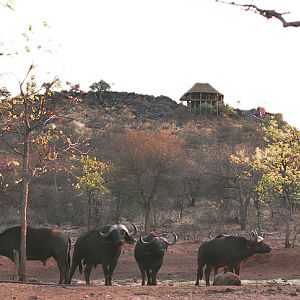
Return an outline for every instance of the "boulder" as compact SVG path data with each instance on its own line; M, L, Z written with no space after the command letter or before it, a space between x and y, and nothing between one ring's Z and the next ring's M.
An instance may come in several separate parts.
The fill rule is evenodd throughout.
M234 285L239 286L241 285L241 281L238 275L235 274L231 272L227 272L223 274L218 274L216 275L214 280L213 285L223 286Z

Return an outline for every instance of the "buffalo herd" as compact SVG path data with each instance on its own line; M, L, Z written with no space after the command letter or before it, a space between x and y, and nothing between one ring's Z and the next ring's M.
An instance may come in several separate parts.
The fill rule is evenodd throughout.
M70 284L77 266L81 274L84 264L84 276L86 284L90 284L90 274L93 268L101 263L105 280L105 285L112 285L112 276L122 250L123 245L136 243L134 252L134 256L140 270L143 284L144 286L147 274L147 285L157 285L157 274L162 265L165 254L169 246L173 246L177 240L177 235L172 231L173 239L170 241L162 236L152 233L145 235L141 235L137 242L134 238L137 234L137 226L131 223L132 227L132 232L123 224L106 225L98 230L91 230L79 235L74 246L72 261L70 256L71 242L70 237L58 229L38 228L27 227L27 260L38 260L44 263L51 257L55 258L60 274L59 283ZM264 243L262 237L258 235L257 231L252 231L250 239L239 236L221 234L202 243L199 248L197 258L198 266L195 286L198 285L203 276L203 267L206 285L210 285L209 277L212 270L217 274L219 268L224 268L224 272L229 271L233 272L239 277L240 267L243 261L254 254L261 253L267 253L271 252L271 247ZM0 255L5 256L13 261L17 260L15 253L20 253L20 243L21 229L19 225L5 230L0 235Z

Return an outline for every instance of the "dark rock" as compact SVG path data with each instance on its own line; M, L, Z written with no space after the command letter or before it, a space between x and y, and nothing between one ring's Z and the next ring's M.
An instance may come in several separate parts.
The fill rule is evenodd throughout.
M234 285L239 286L241 285L241 281L238 275L235 274L231 272L227 272L223 274L217 274L214 280L213 285L223 286Z

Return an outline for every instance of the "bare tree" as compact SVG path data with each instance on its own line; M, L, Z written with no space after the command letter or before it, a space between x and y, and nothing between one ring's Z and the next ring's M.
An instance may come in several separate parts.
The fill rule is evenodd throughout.
M160 190L167 181L173 174L176 168L176 164L181 153L183 141L179 138L166 131L159 131L127 130L122 134L116 134L111 138L112 148L115 153L115 166L123 176L123 180L126 181L127 189L131 186L131 195L142 207L144 211L144 220L145 232L149 232L150 228L150 213L153 208L153 204L157 199Z
M224 3L230 5L238 6L243 8L243 9L247 11L251 11L258 14L267 19L269 19L273 18L277 19L282 23L283 27L300 27L300 21L286 21L284 17L283 16L288 14L291 12L285 12L281 13L276 11L276 10L263 9L253 4L245 4L237 3L233 1L229 2L220 0L216 0L216 2Z
M77 143L73 143L70 137L66 137L58 125L62 118L64 113L58 109L64 105L59 106L53 94L53 89L59 81L55 77L52 82L43 84L39 86L33 73L34 68L31 64L25 77L19 84L19 88L20 94L15 97L8 97L0 101L0 119L1 141L13 161L13 156L19 156L18 161L21 166L20 169L21 174L19 180L21 186L21 194L20 198L21 208L20 210L21 238L19 276L21 281L26 280L26 247L27 225L27 216L29 192L30 183L34 177L44 174L54 164L56 169L61 169L61 165L57 163L58 153L61 151L73 151L76 147Z

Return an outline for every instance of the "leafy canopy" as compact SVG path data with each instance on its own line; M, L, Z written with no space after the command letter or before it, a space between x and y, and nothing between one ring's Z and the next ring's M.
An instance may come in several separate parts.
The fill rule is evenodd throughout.
M239 164L244 164L250 166L253 170L261 173L260 179L258 180L256 190L258 193L261 200L264 201L271 200L275 198L285 198L288 202L298 201L300 197L300 132L295 128L287 124L280 126L276 121L272 120L263 128L264 134L264 140L266 144L265 149L257 148L252 156L248 157L242 152L235 156L232 156L232 162Z

